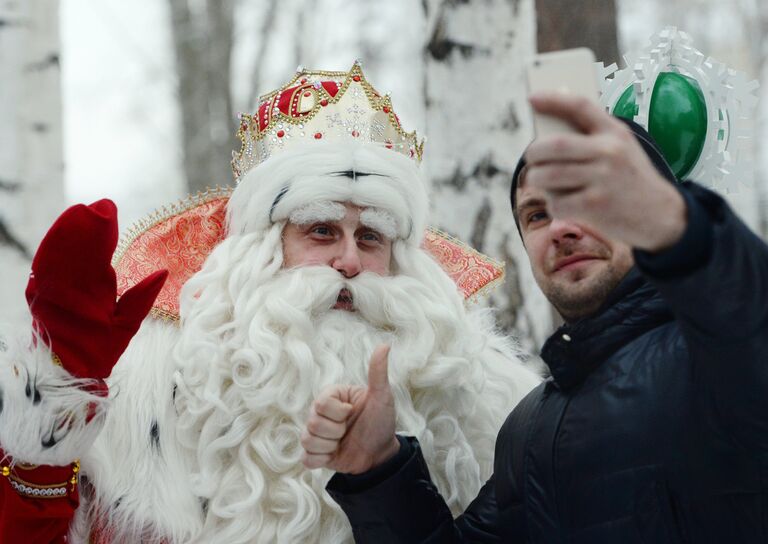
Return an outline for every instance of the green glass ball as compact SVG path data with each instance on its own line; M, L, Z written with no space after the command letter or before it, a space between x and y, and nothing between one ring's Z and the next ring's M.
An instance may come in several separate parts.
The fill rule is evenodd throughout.
M704 96L698 83L690 77L674 72L663 72L658 75L651 96L648 131L658 144L678 179L682 179L692 171L702 152L707 134L707 110ZM613 109L613 113L618 116L631 119L637 114L638 110L634 89L631 85L622 94Z

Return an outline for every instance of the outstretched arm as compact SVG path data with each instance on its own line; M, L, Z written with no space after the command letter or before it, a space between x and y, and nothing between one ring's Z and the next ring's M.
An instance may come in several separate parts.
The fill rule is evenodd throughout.
M718 195L690 182L674 186L661 177L625 126L596 106L581 99L560 95L543 95L531 99L534 109L564 119L579 128L581 133L543 138L531 145L526 155L529 163L528 182L545 190L554 216L574 218L596 227L604 235L632 246L639 269L655 284L670 306L682 330L692 358L695 383L707 429L735 446L768 450L768 363L768 246L749 230Z
M768 246L742 223L719 195L693 184L685 184L683 189L689 207L689 226L680 242L666 252L655 254L636 252L637 265L657 287L669 304L675 314L691 354L697 391L706 421L702 423L716 436L739 448L768 450L768 360Z

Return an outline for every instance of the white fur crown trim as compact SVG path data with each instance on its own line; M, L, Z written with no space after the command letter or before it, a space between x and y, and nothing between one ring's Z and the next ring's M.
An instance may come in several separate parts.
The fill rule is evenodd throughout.
M272 224L289 219L294 212L312 203L325 202L348 202L364 208L375 208L391 215L397 230L392 239L398 238L417 245L421 243L427 223L428 206L425 182L413 160L379 146L365 142L329 142L308 146L296 147L268 160L245 175L229 201L228 214L230 233L237 234L266 230Z

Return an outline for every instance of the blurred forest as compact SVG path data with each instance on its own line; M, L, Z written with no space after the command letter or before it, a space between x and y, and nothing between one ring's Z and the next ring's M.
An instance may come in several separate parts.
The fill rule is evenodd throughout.
M768 151L767 144L768 2L759 0L387 0L134 0L0 0L0 256L2 263L0 297L3 319L20 321L25 314L22 294L31 255L48 225L67 204L107 197L117 201L123 229L154 209L209 186L231 184L230 157L239 144L234 136L237 112L253 112L259 96L288 82L296 66L346 71L358 57L370 81L382 92L389 92L405 127L427 135L424 165L433 193L433 224L507 264L507 281L482 302L496 308L500 326L516 335L527 349L538 349L558 320L534 283L508 207L509 175L532 135L523 76L524 63L533 53L578 46L592 47L600 61L622 65L621 54L641 48L654 33L671 24L689 33L700 51L763 82L754 141L754 185L728 197L746 222L764 236L768 235Z

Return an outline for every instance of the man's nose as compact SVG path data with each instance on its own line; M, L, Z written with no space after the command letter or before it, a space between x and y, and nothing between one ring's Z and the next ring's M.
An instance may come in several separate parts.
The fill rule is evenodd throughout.
M558 243L566 239L576 240L581 239L584 234L582 227L577 222L554 218L550 222L549 227L550 235L553 242Z
M345 238L340 243L338 252L331 263L332 267L340 272L344 277L349 278L357 276L362 270L362 264L360 256L360 252L356 241L353 237Z

